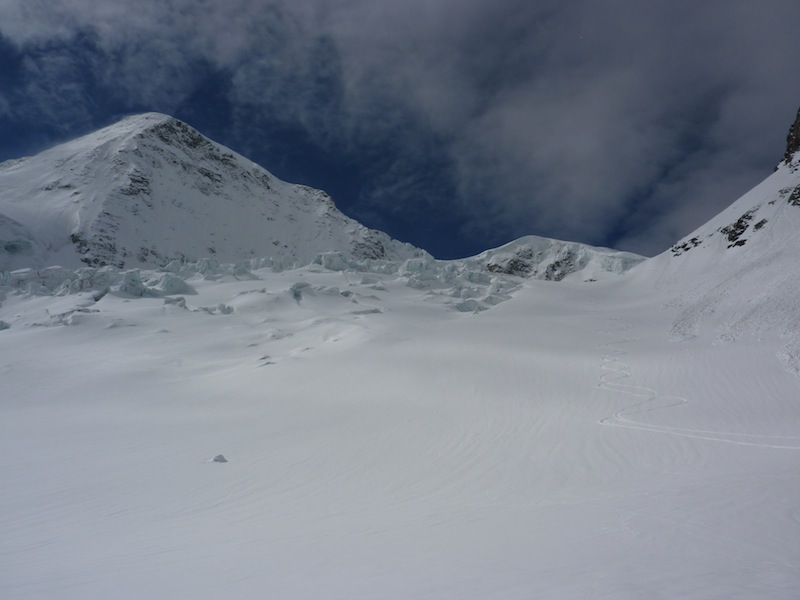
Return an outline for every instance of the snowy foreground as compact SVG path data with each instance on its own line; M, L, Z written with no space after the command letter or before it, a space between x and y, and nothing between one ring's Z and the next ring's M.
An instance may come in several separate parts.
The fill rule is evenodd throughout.
M9 291L0 301L0 319L11 327L0 332L0 598L278 598L283 599L800 598L800 379L775 358L784 344L777 336L723 343L704 335L678 342L671 338L677 309L627 275L598 282L522 280L509 299L479 314L457 312L440 297L408 286L396 276L333 272L314 266L277 273L258 269L255 279L190 280L194 293L140 299L115 291L95 302L89 292L45 297Z

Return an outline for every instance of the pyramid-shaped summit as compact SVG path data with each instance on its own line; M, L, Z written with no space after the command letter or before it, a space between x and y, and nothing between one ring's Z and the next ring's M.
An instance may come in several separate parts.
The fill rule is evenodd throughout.
M356 259L402 259L423 254L420 249L395 241L382 232L371 230L340 213L327 193L307 187L283 182L253 162L211 140L177 119L156 112L128 117L115 124L32 157L0 164L0 270L57 264L68 267L109 265L119 268L162 266L175 259L192 261L210 257L225 263L266 256L282 267L308 263L321 252L338 252Z

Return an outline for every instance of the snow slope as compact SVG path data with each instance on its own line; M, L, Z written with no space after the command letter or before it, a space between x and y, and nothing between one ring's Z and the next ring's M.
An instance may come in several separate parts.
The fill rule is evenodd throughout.
M89 292L48 297L9 292L0 308L0 319L13 324L1 334L0 472L0 596L11 598L221 598L644 598L795 598L800 585L800 482L795 473L800 450L800 381L773 359L774 343L749 341L717 346L697 340L675 345L668 337L671 316L648 296L633 297L618 279L600 282L524 280L512 299L478 315L445 310L445 299L411 287L395 275L334 272L315 266L281 272L255 270L252 279L189 279L195 295L139 298L113 291L96 301Z
M778 355L788 369L800 374L800 280L795 260L800 253L800 154L796 153L791 159L780 164L773 174L722 212L662 254L636 267L634 277L653 286L655 292L677 310L672 327L672 336L678 341L705 335L718 343L728 343L743 337L763 338L776 335L784 341Z
M0 283L0 598L113 598L577 599L710 598L795 600L800 592L800 381L788 355L796 332L796 166L792 162L671 251L626 270L637 258L533 237L462 261L436 261L427 255L356 259L348 247L322 250L294 269L265 255L229 264L206 258L131 269L103 266L32 268L2 272ZM10 212L2 225L21 243L56 238Z

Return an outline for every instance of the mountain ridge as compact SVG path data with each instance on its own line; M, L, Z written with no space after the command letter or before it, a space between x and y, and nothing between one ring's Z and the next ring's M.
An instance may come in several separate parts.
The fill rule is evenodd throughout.
M647 293L657 295L674 314L670 335L674 342L682 342L694 339L706 339L716 344L726 344L741 339L757 340L775 336L782 341L783 347L778 356L785 368L800 376L800 280L794 258L800 253L800 241L796 233L800 228L800 151L796 151L769 176L714 217L680 240L668 250L634 267L629 274Z
M40 269L49 265L159 269L176 260L191 264L207 257L224 264L266 258L279 270L316 262L328 268L393 269L411 273L416 267L426 272L429 279L433 271L479 270L494 275L509 275L557 280L588 268L586 279L607 272L619 274L644 258L637 255L531 235L461 261L437 261L423 250L395 240L342 214L327 193L305 186L286 183L248 159L212 141L178 119L157 112L130 116L115 124L36 155L0 164L0 271L28 267ZM421 272L408 275L420 280Z

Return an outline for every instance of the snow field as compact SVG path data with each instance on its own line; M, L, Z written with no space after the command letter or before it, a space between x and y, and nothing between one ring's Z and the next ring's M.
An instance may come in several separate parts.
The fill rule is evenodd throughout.
M48 298L9 293L0 307L0 318L13 326L0 333L0 453L0 596L10 598L165 597L298 598L795 598L800 587L800 480L796 478L799 382L774 359L780 339L717 344L705 337L677 344L668 340L674 314L615 280L591 284L526 281L510 300L479 314L458 313L442 298L408 287L393 276L361 275L308 268L280 273L257 271L258 280L190 281L197 293L166 304L164 298L134 298L112 293L93 303L83 294ZM211 461L222 452L229 463Z

